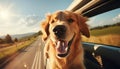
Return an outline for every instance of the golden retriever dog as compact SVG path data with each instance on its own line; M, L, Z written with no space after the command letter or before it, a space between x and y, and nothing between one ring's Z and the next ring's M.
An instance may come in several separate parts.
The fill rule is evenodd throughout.
M49 65L49 69L85 69L84 62L84 56L83 58L84 54L83 49L81 42L81 34L86 35L84 36L88 37L90 36L88 28L86 23L85 23L87 20L88 19L84 17L75 13L68 11L58 11L54 13L47 16L45 20L43 21L41 27L42 25L42 31L43 35L42 37L44 41L47 40L47 42L44 48L44 58L46 62L46 59L49 59L48 63Z

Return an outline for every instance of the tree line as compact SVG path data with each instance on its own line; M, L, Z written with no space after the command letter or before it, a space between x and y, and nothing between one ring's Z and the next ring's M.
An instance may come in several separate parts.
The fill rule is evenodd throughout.
M9 43L19 42L18 41L18 39L17 38L13 39L12 38L8 33L5 37L6 38L1 39L3 38L0 38L0 44Z
M110 25L98 26L90 29L92 30L97 29L101 29L114 26L120 26L120 22L118 23L117 23Z
M14 39L8 34L2 39L1 37L0 40L0 44L9 43L14 43L19 41L23 41L30 40L33 36L35 38L43 33L40 31L38 31L38 32L32 35L23 37L18 40L18 38L14 38Z

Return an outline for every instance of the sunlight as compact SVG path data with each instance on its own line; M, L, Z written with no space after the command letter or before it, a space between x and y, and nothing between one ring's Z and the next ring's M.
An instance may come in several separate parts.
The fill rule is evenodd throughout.
M11 13L9 10L5 9L0 9L0 18L5 19L3 20L7 20L10 19Z

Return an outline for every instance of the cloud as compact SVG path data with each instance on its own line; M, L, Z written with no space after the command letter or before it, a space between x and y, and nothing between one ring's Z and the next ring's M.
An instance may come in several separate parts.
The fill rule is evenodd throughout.
M99 26L101 26L113 24L119 22L120 22L120 14L117 15L117 16L113 18L111 16L109 19L102 16L96 16L88 19L90 20L86 23L89 25L90 29L91 28ZM107 15L106 14L106 16L107 16Z
M96 18L97 17L93 17L88 19L90 20L86 23L90 24L93 24Z
M87 24L88 24L90 28L96 26L95 19L96 21L96 17L91 17L93 18L89 18L88 22L87 20Z
M33 15L29 15L25 17L23 17L19 20L19 24L23 24L29 27L34 26L40 22L41 18L40 16Z
M113 21L116 22L120 22L120 14L117 15L117 16L113 18Z
M21 33L35 32L38 32L40 29L40 25L41 17L36 15L30 15L21 17L20 18L17 23L19 24L17 25L21 27L18 28L21 28L17 30L22 32Z

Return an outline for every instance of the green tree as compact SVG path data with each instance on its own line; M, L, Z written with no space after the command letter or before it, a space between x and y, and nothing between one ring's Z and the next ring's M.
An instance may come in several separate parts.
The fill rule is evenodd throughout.
M16 38L13 40L16 42L18 42L18 39Z
M4 42L4 40L0 38L0 44L3 44Z
M8 43L13 43L13 41L10 35L8 33L5 37L5 42Z
M40 31L38 31L38 35L42 35L42 32Z

